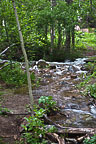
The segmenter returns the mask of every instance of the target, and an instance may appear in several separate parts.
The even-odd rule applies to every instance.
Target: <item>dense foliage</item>
[[[1,80],[7,84],[7,85],[14,86],[16,87],[17,85],[17,87],[22,86],[25,84],[27,84],[27,78],[26,71],[22,70],[22,69],[19,63],[12,63],[14,64],[9,64],[2,69],[0,71],[0,80]],[[31,73],[31,80],[34,81],[35,79],[35,77],[34,73]]]
[[[79,47],[80,45],[75,44],[76,33],[75,32],[75,28],[77,25],[81,28],[87,27],[95,27],[94,23],[96,18],[95,14],[96,8],[96,1],[92,0],[91,4],[89,0],[85,1],[71,0],[70,1],[66,0],[56,0],[52,1],[40,0],[31,0],[21,1],[17,0],[16,2],[16,6],[22,31],[25,44],[25,46],[28,56],[30,60],[34,59],[35,60],[42,58],[52,61],[64,61],[64,59],[69,58],[75,57],[74,51],[76,51],[76,47],[80,48]],[[6,47],[10,46],[4,58],[17,60],[19,61],[23,61],[23,57],[22,55],[19,37],[15,19],[14,12],[12,4],[12,1],[8,0],[2,0],[4,1],[0,1],[0,44],[1,48],[0,51],[3,51]],[[11,47],[10,47],[13,43],[15,45]]]
[[[26,116],[25,119],[27,121],[27,125],[22,125],[23,129],[24,127],[25,133],[24,131],[24,136],[26,139],[27,143],[31,143],[30,144],[32,143],[37,144],[43,143],[41,144],[46,144],[49,142],[46,139],[46,133],[51,133],[56,131],[56,128],[53,126],[48,127],[48,126],[44,124],[44,120],[43,118],[46,113],[47,115],[47,112],[51,109],[49,108],[53,109],[54,105],[56,106],[56,104],[52,97],[53,96],[46,97],[48,96],[42,96],[39,98],[39,102],[37,103],[42,103],[46,105],[47,102],[47,106],[43,108],[40,108],[37,106],[34,107],[34,115],[31,116],[27,118]],[[53,102],[53,106],[52,104]]]

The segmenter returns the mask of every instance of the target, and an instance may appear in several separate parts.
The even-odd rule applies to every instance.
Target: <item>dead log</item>
[[[77,144],[77,140],[73,138],[66,138],[66,141],[71,142],[73,144]]]
[[[1,70],[11,64],[7,64],[5,65],[1,67],[0,66],[0,70]]]
[[[82,135],[89,134],[93,134],[91,135],[96,134],[96,128],[80,128],[66,127],[62,127],[62,128],[61,130],[61,126],[59,130],[58,128],[58,133],[63,134],[65,133],[72,134],[76,135],[74,134],[79,135],[81,134]]]
[[[45,122],[46,120],[47,122],[48,123],[57,127],[58,131],[57,133],[62,134],[69,134],[67,135],[72,134],[76,135],[74,134],[78,135],[82,135],[80,136],[87,134],[96,134],[96,128],[78,128],[70,127],[66,127],[60,126],[60,125],[55,123],[50,119],[46,116],[48,115],[44,115]]]
[[[58,135],[59,134],[53,133],[48,133],[46,134],[47,138],[50,138],[48,139],[52,142],[56,142],[57,143],[58,141],[58,144],[65,144],[65,140]]]
[[[53,125],[57,128],[57,133],[60,134],[64,134],[69,136],[69,135],[73,136],[71,135],[77,136],[75,135],[84,136],[86,134],[93,134],[91,135],[96,134],[96,128],[80,128],[68,127],[64,127],[58,124],[57,124],[47,117],[47,115],[45,115],[43,116],[44,120],[44,122],[45,120],[48,124]],[[16,114],[8,112],[5,112],[4,115],[29,115],[32,113],[26,113]]]
[[[0,56],[4,54],[7,50],[17,44],[13,44],[9,46],[4,50],[0,53]]]
[[[86,135],[78,138],[77,139],[78,144],[79,143],[83,142],[83,141],[86,137]]]

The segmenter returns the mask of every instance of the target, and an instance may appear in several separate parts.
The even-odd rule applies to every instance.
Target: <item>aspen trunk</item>
[[[32,88],[30,75],[29,68],[28,60],[25,48],[24,47],[24,43],[22,34],[20,25],[17,13],[17,10],[15,5],[15,1],[13,0],[12,1],[14,10],[17,24],[18,28],[19,35],[21,44],[22,51],[24,56],[26,67],[27,77],[28,83],[28,87],[30,99],[31,108],[32,110],[32,115],[33,113],[33,102],[34,104],[33,99]]]

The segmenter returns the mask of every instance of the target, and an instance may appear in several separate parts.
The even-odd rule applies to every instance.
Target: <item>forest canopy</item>
[[[42,58],[43,59],[51,61],[63,61],[68,58],[71,59],[78,57],[78,52],[77,52],[82,46],[82,48],[85,46],[81,45],[78,48],[78,41],[76,41],[77,31],[77,26],[80,29],[86,28],[90,29],[91,28],[95,28],[96,18],[96,1],[94,0],[25,0],[16,0],[16,6],[23,35],[25,46],[28,56],[29,60],[38,60]],[[0,52],[2,52],[5,48],[9,47],[9,48],[4,57],[4,58],[12,60],[23,61],[24,59],[22,53],[21,48],[16,21],[13,8],[12,1],[10,0],[2,0],[4,1],[0,1],[0,43],[1,47]]]

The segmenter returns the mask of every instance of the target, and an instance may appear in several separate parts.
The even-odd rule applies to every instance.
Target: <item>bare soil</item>
[[[0,91],[3,94],[1,95],[0,96],[0,105],[1,103],[2,107],[7,108],[12,111],[13,114],[11,115],[0,115],[0,144],[14,144],[18,142],[18,144],[20,144],[20,130],[19,132],[20,125],[22,121],[22,120],[24,117],[24,115],[21,115],[26,113],[26,105],[30,104],[29,103],[29,97],[27,93],[27,92],[23,94],[22,90],[21,93],[22,94],[15,94],[15,90],[7,88],[4,84],[3,85],[1,82]]]

